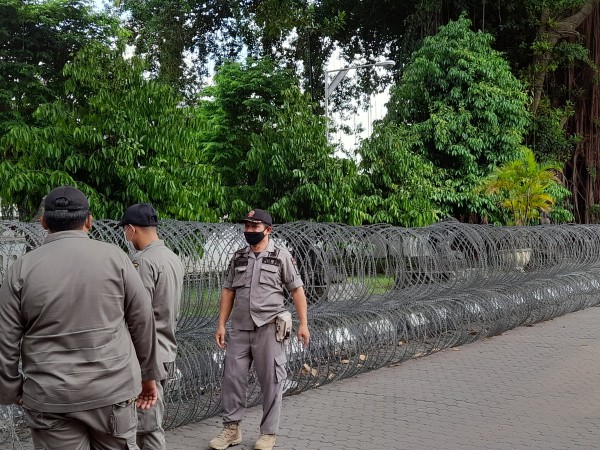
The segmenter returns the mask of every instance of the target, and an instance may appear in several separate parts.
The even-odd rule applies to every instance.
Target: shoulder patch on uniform
[[[234,259],[234,267],[247,266],[248,264],[248,258],[247,257],[245,258]]]

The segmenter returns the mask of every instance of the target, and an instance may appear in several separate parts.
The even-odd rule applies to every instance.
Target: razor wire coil
[[[544,225],[532,227],[503,227],[445,222],[421,228],[405,228],[383,225],[356,227],[337,224],[295,222],[275,226],[271,239],[293,253],[302,278],[309,306],[310,346],[303,350],[294,337],[286,342],[288,377],[283,387],[286,396],[385,366],[489,337],[525,324],[533,324],[600,303],[600,225]],[[187,222],[166,220],[159,224],[159,233],[166,244],[179,255],[185,266],[184,288],[177,331],[178,353],[175,369],[167,381],[165,391],[166,406],[164,426],[170,428],[212,417],[219,413],[224,352],[217,349],[213,338],[218,316],[220,292],[228,264],[235,251],[246,245],[240,225]],[[0,220],[0,283],[13,260],[43,243],[46,233],[38,224]],[[21,442],[27,434],[20,409],[13,406],[0,407],[0,442]],[[123,234],[114,221],[98,220],[90,232],[92,238],[113,243],[126,250]],[[247,403],[253,405],[260,403],[260,390],[253,371],[250,376]],[[290,296],[286,305],[293,310]]]

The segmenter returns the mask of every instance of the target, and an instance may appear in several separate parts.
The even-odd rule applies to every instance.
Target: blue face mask
[[[260,231],[258,232],[244,232],[244,235],[247,242],[251,245],[256,245],[261,242],[264,238],[265,237],[264,232],[265,231]]]

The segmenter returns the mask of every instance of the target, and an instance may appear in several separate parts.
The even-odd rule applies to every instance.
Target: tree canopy
[[[455,216],[464,216],[481,210],[483,200],[473,196],[473,186],[494,167],[515,158],[528,124],[527,98],[519,81],[513,76],[508,65],[501,55],[491,47],[493,37],[489,34],[471,31],[469,20],[463,17],[440,28],[439,34],[425,39],[422,47],[415,52],[400,81],[392,90],[386,121],[397,124],[410,136],[410,151],[422,156],[435,167],[435,177],[442,188],[438,207]]]
[[[40,200],[51,188],[64,184],[76,185],[90,197],[94,214],[100,217],[119,217],[129,203],[150,202],[166,217],[194,220],[216,220],[222,194],[218,176],[209,165],[204,164],[202,152],[197,140],[198,121],[188,109],[180,107],[180,99],[169,86],[144,78],[144,64],[138,58],[124,59],[122,47],[111,48],[97,42],[84,48],[64,70],[66,92],[62,99],[41,105],[35,113],[37,124],[13,126],[0,142],[0,177],[4,180],[0,188],[0,197],[9,199],[18,206],[22,218],[30,217],[36,210]]]
[[[12,126],[24,123],[31,124],[35,121],[33,114],[37,107],[61,96],[64,91],[65,76],[62,71],[65,64],[72,60],[73,55],[84,46],[92,42],[105,42],[112,34],[116,21],[106,14],[95,12],[82,0],[57,0],[42,2],[34,2],[18,0],[4,0],[0,6],[0,136],[4,135]]]
[[[386,222],[402,225],[425,225],[448,213],[469,221],[495,216],[499,207],[472,188],[493,170],[514,161],[522,144],[529,147],[541,164],[557,162],[564,166],[561,177],[574,195],[552,186],[548,193],[565,208],[554,220],[570,220],[566,201],[571,200],[576,221],[587,221],[600,203],[600,180],[597,176],[600,150],[598,64],[600,60],[600,0],[512,0],[495,4],[457,0],[417,0],[411,3],[346,0],[171,0],[159,1],[119,0],[102,13],[88,0],[5,1],[0,7],[0,131],[1,205],[18,205],[22,218],[30,216],[47,189],[58,183],[76,183],[91,196],[100,215],[116,218],[128,202],[153,201],[165,217],[205,220],[234,217],[251,207],[269,207],[283,220],[309,219],[358,223]],[[326,141],[323,130],[324,65],[335,52],[347,63],[371,63],[387,57],[396,61],[394,69],[357,71],[358,85],[342,84],[333,92],[335,106],[349,111],[371,92],[393,84],[387,116],[355,150],[356,158],[341,158],[340,149]]]
[[[326,142],[325,118],[314,113],[315,106],[310,100],[310,96],[301,93],[298,87],[284,91],[284,102],[281,109],[276,112],[274,120],[266,123],[261,133],[253,135],[251,151],[248,156],[247,168],[251,171],[257,173],[257,181],[253,188],[252,203],[266,206],[280,221],[311,220],[360,224],[368,219],[363,206],[355,201],[356,166],[353,161],[333,156],[334,148]]]
[[[383,223],[400,224],[404,226],[424,226],[436,221],[441,212],[434,199],[440,195],[433,181],[434,165],[414,151],[416,135],[406,128],[392,123],[386,123],[378,125],[370,138],[364,141],[358,150],[361,158],[358,195],[360,200],[371,223]]]
[[[204,125],[198,134],[198,144],[203,148],[203,153],[219,175],[225,190],[225,201],[223,214],[240,213],[247,209],[252,202],[258,175],[256,168],[248,165],[248,154],[251,148],[253,135],[262,132],[264,124],[274,118],[276,112],[283,104],[283,92],[293,86],[297,80],[287,70],[280,68],[271,60],[267,58],[259,60],[249,58],[242,62],[229,62],[220,67],[214,78],[214,84],[202,90],[199,95],[200,99],[195,110],[198,121]]]

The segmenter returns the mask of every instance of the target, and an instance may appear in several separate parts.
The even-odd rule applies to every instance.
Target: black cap
[[[241,222],[245,222],[264,223],[267,225],[272,226],[272,218],[270,214],[266,210],[258,209],[254,209],[249,212]]]
[[[85,211],[89,210],[89,205],[88,200],[84,193],[77,189],[71,186],[62,186],[57,188],[56,188],[49,192],[44,201],[44,211],[51,211],[64,210],[69,211]]]
[[[148,203],[143,203],[139,204],[135,204],[129,207],[118,224],[118,226],[128,225],[134,225],[144,227],[154,227],[158,225],[158,219],[157,214],[153,206]]]

